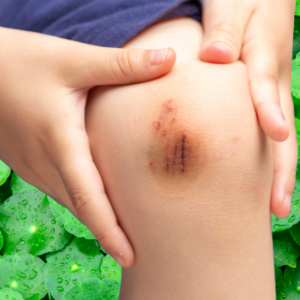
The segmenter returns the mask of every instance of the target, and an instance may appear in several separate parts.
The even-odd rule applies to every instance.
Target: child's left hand
[[[249,85],[253,103],[260,124],[265,133],[272,139],[274,158],[274,174],[271,199],[271,213],[280,218],[285,218],[290,214],[291,198],[294,189],[298,150],[294,120],[294,112],[290,89],[291,83],[291,72],[294,16],[295,0],[205,0],[203,15],[204,37],[200,55],[202,61],[213,63],[230,63],[239,59],[245,63],[248,69]],[[288,127],[283,123],[284,115],[287,121]]]

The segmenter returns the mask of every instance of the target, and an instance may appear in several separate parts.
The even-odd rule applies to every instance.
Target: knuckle
[[[95,237],[101,245],[104,245],[105,244],[105,240],[110,237],[112,232],[115,228],[115,226],[107,228],[106,228],[96,234]]]
[[[133,74],[133,56],[129,49],[121,49],[123,50],[118,50],[113,58],[112,65],[114,66],[113,69],[115,70],[115,74],[117,74],[117,77],[127,77]]]
[[[214,28],[210,34],[210,38],[213,40],[221,41],[234,48],[236,48],[238,44],[239,46],[240,35],[239,30],[236,29],[239,28],[239,25],[225,21],[222,21]]]
[[[91,197],[86,191],[78,190],[73,190],[71,193],[71,200],[76,211],[80,214],[82,214],[89,203],[90,203]]]

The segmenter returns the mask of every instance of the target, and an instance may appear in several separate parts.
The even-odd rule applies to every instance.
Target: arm
[[[90,94],[86,111],[86,125],[94,161],[102,176],[107,193],[118,219],[118,223],[127,235],[133,246],[134,260],[132,266],[123,269],[120,300],[187,299],[215,300],[220,299],[275,299],[275,289],[270,212],[270,197],[273,169],[271,143],[259,126],[250,96],[245,65],[240,62],[228,65],[214,65],[201,62],[197,59],[202,38],[202,28],[196,21],[184,18],[153,25],[123,47],[171,47],[176,51],[177,59],[175,66],[168,75],[150,82],[125,86],[94,89]],[[124,257],[131,265],[133,258],[132,252],[127,253],[124,248]]]

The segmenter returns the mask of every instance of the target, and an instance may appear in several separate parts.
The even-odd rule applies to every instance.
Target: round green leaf
[[[13,173],[11,177],[10,187],[11,187],[12,192],[13,196],[15,194],[22,193],[28,191],[38,191],[40,190],[25,181],[15,173]]]
[[[95,240],[89,240],[82,238],[73,237],[71,241],[64,249],[54,253],[45,254],[47,262],[44,268],[44,274],[47,288],[56,300],[60,300],[64,297],[65,293],[75,285],[82,283],[85,280],[92,278],[101,278],[100,264],[103,259],[103,255],[98,250],[97,244]]]
[[[272,232],[279,231],[277,232],[282,231],[291,228],[293,225],[297,224],[300,220],[300,181],[296,176],[296,180],[291,203],[292,201],[291,210],[289,216],[285,218],[278,218],[271,213]],[[299,161],[298,159],[297,173],[299,177],[299,170],[298,172],[299,165]]]
[[[278,268],[285,265],[285,264],[280,261],[274,257],[274,265],[278,267]]]
[[[120,282],[112,279],[107,279],[101,280],[97,278],[92,278],[94,279],[89,279],[84,281],[80,284],[73,287],[65,294],[63,300],[83,300],[87,299],[92,300],[107,300],[105,299],[114,300],[118,300],[120,291]]]
[[[0,228],[3,234],[5,242],[5,245],[3,249],[3,254],[22,252],[27,252],[36,255],[41,255],[48,252],[56,251],[63,248],[70,240],[71,236],[68,232],[64,230],[63,225],[58,223],[54,218],[50,209],[46,194],[39,191],[28,191],[23,193],[14,195],[7,199],[0,207]]]
[[[274,239],[273,244],[274,257],[278,259],[278,260],[291,267],[296,268],[297,264],[297,259],[300,255],[300,249],[298,245],[296,245],[296,248],[292,243],[281,241],[275,240]]]
[[[299,16],[295,16],[294,19],[294,26],[293,43],[293,59],[294,59],[296,55],[300,50],[300,18]]]
[[[87,299],[92,300],[102,300],[101,294],[102,290],[102,283],[100,279],[98,278],[93,278],[83,281],[81,284],[73,286],[72,288],[65,293],[63,300],[83,300]]]
[[[295,127],[297,136],[298,152],[298,160],[300,157],[300,120],[298,118],[294,118],[295,122]]]
[[[296,0],[295,15],[300,16],[300,0]]]
[[[93,235],[88,228],[88,227],[83,224],[65,207],[57,202],[52,198],[49,195],[48,198],[49,201],[51,206],[51,210],[56,220],[60,223],[64,225],[65,229],[66,230],[77,237],[83,237],[87,239],[96,239]]]
[[[113,279],[110,279],[106,278],[102,280],[102,291],[101,293],[102,299],[107,300],[118,300],[119,298],[120,288],[121,284],[120,282]]]
[[[275,276],[275,280],[276,286],[278,286],[283,277],[282,271],[279,267],[275,266],[274,265]]]
[[[31,297],[36,294],[39,294],[41,299],[46,295],[47,291],[46,289],[42,271],[45,264],[41,259],[32,255],[28,253],[18,253],[16,254],[11,254],[0,257],[0,288],[9,288],[20,293],[24,299]]]
[[[39,294],[36,294],[31,297],[26,299],[27,300],[40,300]]]
[[[298,54],[297,54],[296,58],[292,61],[292,73],[291,90],[293,97],[294,95],[293,102],[294,100],[294,105],[300,105],[300,66],[300,62]]]
[[[0,299],[17,300],[24,300],[24,299],[20,293],[9,288],[5,288],[0,290]]]
[[[107,278],[116,280],[120,282],[121,282],[122,272],[122,267],[115,261],[113,257],[108,254],[104,257],[102,264],[101,265],[101,277],[102,279]]]
[[[10,181],[11,180],[7,179],[4,184],[0,186],[0,203],[2,203],[13,194],[12,193],[10,186]]]
[[[3,161],[0,160],[0,186],[5,183],[5,182],[9,176],[11,172],[11,171],[10,167],[6,165]]]
[[[297,268],[291,268],[287,266],[284,271],[284,274],[282,278],[277,285],[276,288],[277,299],[283,299],[290,300],[299,299],[300,295],[300,272],[299,263]]]
[[[4,244],[4,238],[2,233],[0,230],[0,250],[3,248]]]

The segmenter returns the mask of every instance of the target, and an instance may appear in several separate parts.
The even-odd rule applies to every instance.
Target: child
[[[31,33],[0,28],[1,40],[6,41],[1,53],[1,68],[3,76],[0,86],[1,99],[0,158],[22,177],[64,205],[80,220],[88,226],[104,248],[124,267],[129,267],[133,262],[133,252],[125,235],[116,222],[115,216],[104,191],[100,177],[92,160],[84,124],[84,111],[88,90],[95,85],[121,83],[130,83],[153,79],[165,74],[173,65],[175,56],[171,49],[159,59],[153,59],[159,63],[149,74],[145,62],[146,52],[129,51],[129,64],[123,52],[89,46]],[[205,36],[198,41],[202,43],[200,57],[203,61],[217,63],[230,63],[240,58],[247,67],[253,105],[262,128],[271,139],[274,158],[274,177],[270,211],[279,217],[287,217],[290,208],[284,206],[283,199],[293,192],[297,153],[292,102],[289,89],[291,68],[292,26],[294,1],[263,2],[255,1],[218,1],[207,0],[204,6],[203,21]],[[21,11],[9,1],[2,9],[0,25],[9,27],[42,32],[102,46],[120,46],[144,28],[155,22],[185,15],[200,20],[200,10],[195,1],[151,1],[112,2],[94,1],[72,4],[67,1],[59,5],[52,1],[48,8],[36,1],[23,2]],[[290,133],[281,123],[279,95]],[[263,187],[255,185],[254,190],[260,195],[261,190],[268,190],[268,183],[264,183]],[[126,259],[124,263],[115,255],[121,252]],[[270,253],[270,239],[263,250]],[[86,18],[93,20],[85,28]],[[109,170],[104,173],[100,170],[101,175],[107,178]],[[153,48],[158,47],[162,42],[153,43]],[[116,24],[117,28],[110,29],[111,24]],[[267,263],[270,272],[270,259]],[[51,14],[52,8],[57,14]],[[280,16],[281,23],[276,23]],[[150,60],[157,56],[150,55]],[[204,87],[198,85],[199,91]],[[185,43],[183,35],[181,43]]]

